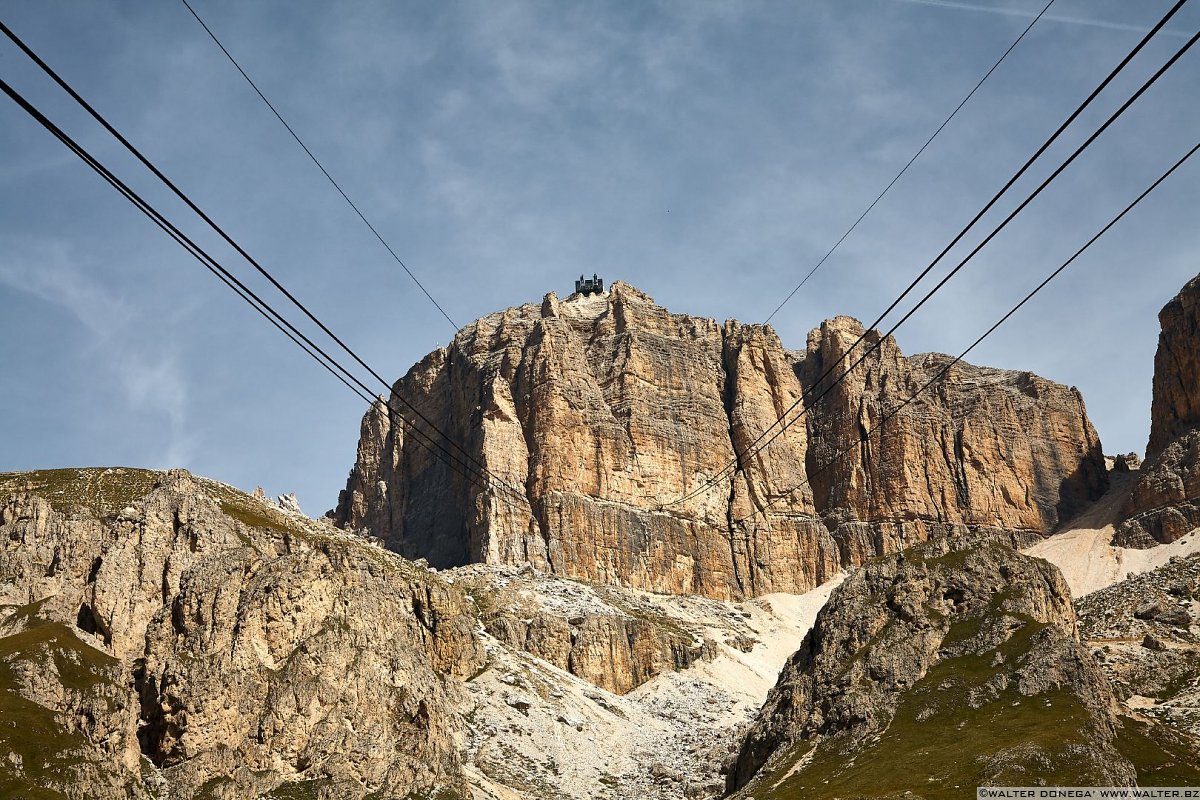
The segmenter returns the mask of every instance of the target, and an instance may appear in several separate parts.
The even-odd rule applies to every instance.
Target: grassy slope
[[[0,751],[20,758],[20,767],[15,769],[11,756],[0,761],[0,797],[39,800],[65,797],[46,785],[69,782],[74,769],[79,766],[82,754],[91,749],[83,733],[68,733],[59,723],[54,712],[20,695],[14,671],[15,662],[30,663],[43,672],[55,674],[66,689],[85,693],[113,685],[117,678],[117,660],[83,642],[64,624],[43,621],[36,616],[36,603],[16,610],[9,619],[22,616],[26,629],[0,639]]]
[[[163,473],[148,470],[127,468],[67,468],[24,472],[0,473],[0,500],[12,492],[22,491],[27,484],[32,484],[34,493],[51,503],[55,510],[66,513],[82,506],[102,517],[119,511],[150,491]]]
[[[1093,720],[1078,698],[1065,689],[1026,698],[1011,687],[1000,692],[997,698],[975,709],[967,701],[969,694],[1006,669],[1003,664],[993,667],[994,651],[948,659],[935,667],[904,696],[890,726],[883,734],[853,754],[842,754],[830,743],[821,743],[813,753],[809,742],[798,743],[739,796],[765,800],[838,800],[900,798],[911,800],[958,800],[979,785],[1029,785],[1039,779],[1052,786],[1097,785],[1087,753]],[[1200,786],[1200,770],[1185,743],[1161,729],[1122,719],[1116,748],[1136,766],[1140,785]],[[1007,664],[1018,660],[1041,625],[1029,623],[998,649]],[[947,641],[971,633],[952,629]]]
[[[0,473],[0,500],[31,485],[33,493],[48,501],[56,511],[67,513],[83,508],[101,518],[120,512],[153,490],[167,473],[158,471],[119,467],[107,468],[70,468],[21,472]],[[267,528],[299,535],[307,533],[303,524],[276,508],[232,487],[214,480],[195,478],[206,493],[218,501],[223,512],[232,518],[252,528]]]

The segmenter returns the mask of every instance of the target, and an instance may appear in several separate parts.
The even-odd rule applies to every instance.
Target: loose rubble
[[[1200,737],[1200,554],[1174,559],[1166,565],[1092,593],[1077,602],[1080,630],[1093,654],[1111,680],[1123,701],[1138,713]]]

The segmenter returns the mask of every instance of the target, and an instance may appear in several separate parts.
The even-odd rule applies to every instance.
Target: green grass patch
[[[116,467],[112,468],[72,468],[6,473],[0,473],[0,499],[14,493],[24,491],[26,486],[31,484],[33,493],[48,501],[55,510],[64,513],[80,508],[88,509],[99,516],[106,516],[120,511],[151,491],[164,474],[150,470]]]
[[[1200,683],[1200,664],[1192,662],[1182,665],[1177,665],[1180,669],[1179,673],[1171,676],[1164,682],[1161,689],[1154,693],[1155,698],[1160,701],[1167,701],[1188,690]]]
[[[65,688],[83,692],[89,691],[102,684],[113,684],[113,670],[118,670],[120,665],[117,659],[88,645],[79,639],[68,626],[59,622],[48,622],[35,618],[36,624],[20,632],[0,639],[0,661],[8,661],[15,658],[49,666],[52,662]]]
[[[256,529],[267,529],[303,538],[311,538],[306,526],[289,515],[251,496],[216,482],[204,480],[201,484],[206,492],[217,501],[223,513],[248,527]]]
[[[0,607],[0,612],[6,612],[7,614],[4,619],[4,627],[8,629],[25,629],[48,623],[49,622],[38,614],[50,598],[49,597],[21,606],[6,606]]]
[[[201,785],[197,790],[194,796],[195,800],[215,800],[218,796],[218,790],[225,786],[230,786],[234,785],[234,781],[230,778],[223,776],[219,776],[208,780]]]
[[[1200,786],[1200,753],[1196,752],[1194,740],[1190,743],[1177,734],[1160,725],[1151,725],[1123,717],[1119,721],[1117,749],[1135,766],[1140,786]]]
[[[19,633],[0,639],[0,750],[20,757],[21,766],[18,770],[6,759],[0,769],[0,797],[24,797],[33,800],[64,797],[46,786],[73,784],[75,769],[84,761],[90,745],[83,733],[67,733],[59,723],[53,710],[37,704],[20,693],[11,662],[19,660],[56,670],[64,687],[81,692],[92,691],[104,684],[113,685],[117,660],[83,643],[63,624],[34,620],[39,623]]]
[[[261,796],[262,800],[318,800],[321,796],[321,790],[332,788],[331,782],[325,778],[319,778],[282,784]]]

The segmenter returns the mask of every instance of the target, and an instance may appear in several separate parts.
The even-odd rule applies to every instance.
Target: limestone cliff
[[[880,553],[891,552],[945,530],[947,525],[991,526],[1012,530],[1049,532],[1103,493],[1109,484],[1098,437],[1088,418],[1079,392],[1031,374],[957,364],[928,391],[917,392],[946,367],[951,358],[933,353],[904,359],[893,340],[871,331],[865,341],[880,348],[832,389],[809,414],[810,461],[830,466],[812,477],[819,506],[834,510],[829,520],[847,563],[858,563]],[[800,366],[806,385],[814,385],[819,395],[832,383],[832,377],[819,384],[817,380],[864,332],[862,324],[840,316],[810,334],[808,356]],[[878,428],[881,419],[915,396],[866,443],[858,444],[863,431]],[[853,451],[844,458],[835,455],[848,447]]]
[[[730,785],[740,797],[875,798],[906,796],[925,799],[958,797],[967,787],[1018,785],[1128,785],[1151,774],[1153,767],[1139,750],[1147,735],[1117,717],[1118,705],[1107,680],[1080,641],[1068,587],[1056,567],[983,539],[960,537],[927,543],[876,561],[851,574],[831,597],[805,642],[785,666],[730,772]]]
[[[845,567],[927,538],[982,525],[1043,534],[1107,486],[1101,447],[1077,392],[1031,375],[958,365],[937,389],[909,406],[861,446],[860,436],[911,395],[944,363],[941,356],[904,357],[892,339],[822,400],[818,379],[863,329],[849,317],[829,321],[811,334],[806,353],[787,351],[771,328],[672,314],[627,284],[616,282],[608,295],[545,300],[485,317],[461,330],[449,346],[431,353],[394,386],[394,394],[410,402],[495,478],[468,479],[435,458],[381,401],[364,418],[356,463],[335,515],[340,526],[369,530],[403,555],[444,567],[473,562],[519,564],[592,581],[721,598],[810,589]],[[789,416],[802,418],[760,451],[750,445],[807,392],[810,398]]]
[[[1175,541],[1200,525],[1200,276],[1196,276],[1158,313],[1161,329],[1155,361],[1150,433],[1145,461],[1141,466],[1139,477],[1123,507],[1115,541],[1125,546],[1144,547]]]
[[[717,650],[707,627],[682,623],[662,613],[632,590],[618,591],[617,587],[591,586],[538,574],[526,567],[506,576],[500,567],[485,566],[480,569],[462,568],[456,580],[475,596],[484,631],[512,651],[524,652],[614,694],[624,694],[665,672],[683,670],[698,661],[711,659]]]
[[[1156,455],[1172,441],[1200,426],[1200,345],[1200,274],[1189,282],[1159,313],[1161,331],[1156,355],[1151,416],[1151,431],[1147,447],[1147,456]]]
[[[460,681],[484,663],[471,605],[463,593],[414,565],[332,528],[271,508],[233,489],[177,471],[159,474],[135,470],[59,470],[0,478],[0,741],[11,756],[0,762],[0,795],[62,798],[237,798],[265,795],[351,798],[425,796],[444,789],[466,792],[457,749],[464,695]]]
[[[527,621],[501,612],[487,621],[486,632],[510,647],[523,651],[611,692],[623,694],[665,671],[683,669],[706,655],[703,643],[696,645],[690,636],[668,631],[646,620],[614,615],[589,615],[568,619],[541,611]]]

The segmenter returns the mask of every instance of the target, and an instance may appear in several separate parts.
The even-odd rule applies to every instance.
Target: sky
[[[632,283],[672,311],[760,323],[854,221],[1044,5],[1043,0],[812,0],[805,2],[610,1],[350,2],[193,0],[194,7],[418,278],[460,326],[496,310],[570,292],[579,273]],[[353,461],[364,403],[254,313],[7,98],[0,99],[0,471],[77,466],[182,467],[248,489],[295,493],[312,516],[333,506]],[[343,201],[179,1],[0,0],[0,18],[379,372],[392,381],[455,332]],[[802,349],[809,330],[838,313],[873,321],[1168,9],[1167,0],[1058,0],[888,194],[771,322],[787,347]],[[1159,310],[1200,268],[1200,157],[1188,163],[971,356],[972,363],[1030,371],[1080,389],[1108,454],[1145,449]],[[1200,139],[1200,46],[1189,53],[895,335],[903,352],[959,352]],[[256,289],[264,283],[5,39],[0,45],[0,75]],[[1191,2],[933,274],[944,275],[1200,26],[1200,2]]]

